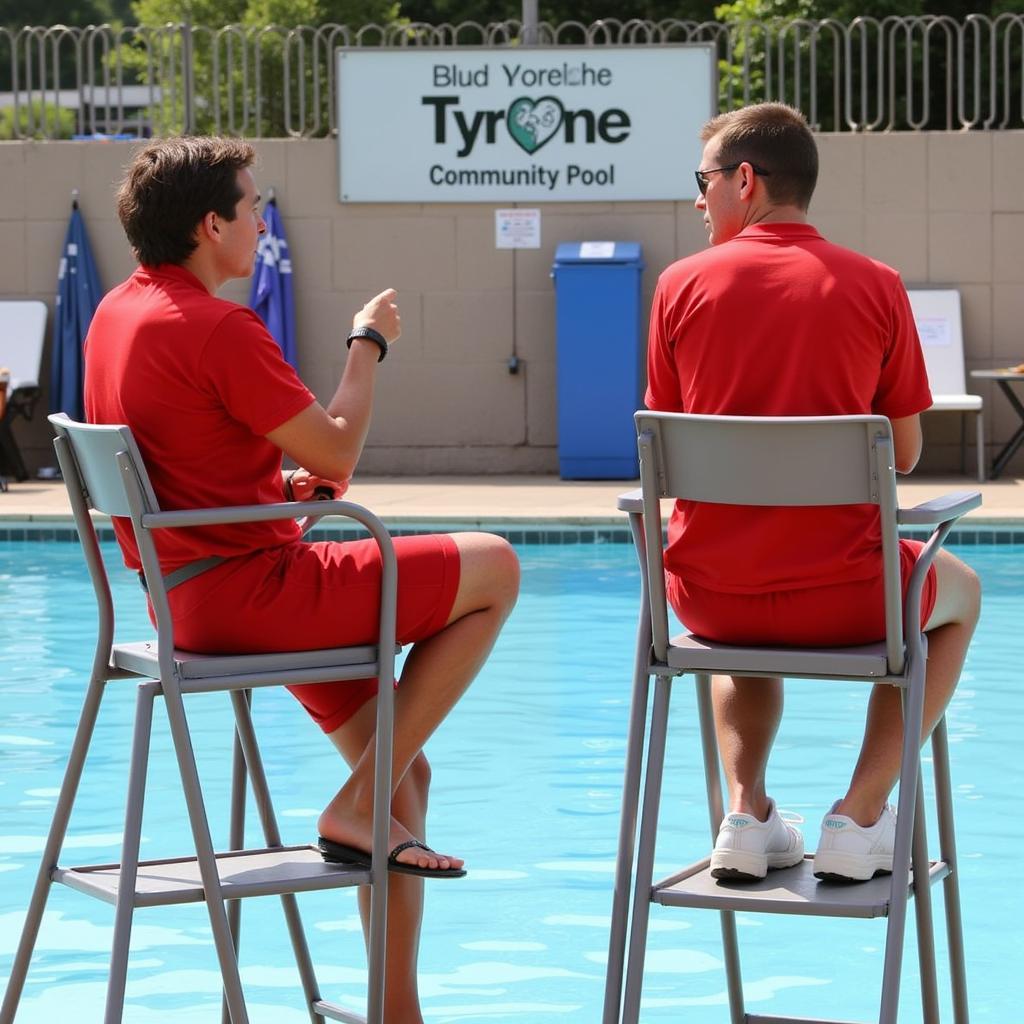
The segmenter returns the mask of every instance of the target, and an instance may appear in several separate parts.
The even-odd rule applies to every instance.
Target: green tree
[[[122,49],[122,58],[142,82],[146,82],[153,55],[164,68],[183,68],[189,71],[195,104],[187,113],[184,104],[185,88],[179,88],[173,100],[164,77],[164,99],[160,108],[150,112],[155,125],[163,131],[180,130],[190,124],[197,131],[225,130],[242,134],[278,136],[294,132],[327,132],[328,66],[333,57],[324,39],[308,27],[337,24],[356,29],[367,23],[388,24],[399,17],[398,0],[134,0],[131,10],[139,27],[134,40]],[[285,106],[285,95],[309,97],[304,123],[297,123],[297,105]],[[164,29],[168,24],[196,27],[194,32]],[[319,104],[313,109],[314,84],[318,88]],[[217,31],[217,26],[241,26]],[[250,59],[243,66],[243,49]],[[182,48],[191,46],[191,57]]]
[[[573,20],[588,25],[598,20],[613,19],[622,22],[635,19],[658,21],[668,19],[701,21],[712,20],[714,0],[636,0],[632,3],[624,4],[609,0],[540,0],[539,15],[541,20],[555,25]],[[412,21],[432,24],[471,21],[486,23],[522,19],[522,6],[520,0],[502,0],[498,3],[481,0],[402,0],[401,15]]]
[[[25,25],[46,26],[61,24],[78,27],[109,22],[125,22],[130,16],[131,0],[0,0],[0,24],[12,28],[19,28]]]
[[[44,104],[42,100],[34,99],[30,104],[20,105],[16,116],[13,108],[0,109],[0,140],[5,141],[28,138],[45,139],[70,139],[75,129],[75,114],[71,111],[48,103]]]
[[[714,16],[728,28],[729,50],[719,62],[720,105],[723,110],[765,99],[781,99],[799,106],[823,130],[845,128],[848,106],[854,122],[872,127],[956,129],[960,123],[947,70],[946,33],[941,29],[926,33],[926,24],[942,17],[962,24],[969,12],[995,17],[1000,3],[1012,5],[1017,13],[1024,7],[1024,0],[1001,0],[979,5],[970,0],[941,0],[925,5],[921,0],[768,0],[736,0],[716,7]],[[973,75],[965,76],[961,98],[967,119],[979,124],[1018,121],[1020,116],[1021,40],[1019,32],[1007,36],[1009,58],[991,48],[992,36],[984,23],[978,23],[978,34],[968,30],[963,37],[968,67],[981,67],[981,89],[975,97]],[[841,38],[837,27],[847,27],[853,50],[847,65],[839,63],[833,43]],[[811,38],[817,32],[815,81],[811,82]],[[882,50],[886,55],[882,79],[875,58]],[[996,77],[995,108],[989,93],[989,82]],[[868,55],[866,72],[859,59],[862,52]],[[780,74],[780,57],[786,61],[785,74]],[[799,82],[794,72],[800,58]],[[812,94],[818,102],[812,110]]]

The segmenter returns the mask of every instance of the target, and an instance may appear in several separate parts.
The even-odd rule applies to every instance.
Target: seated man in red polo
[[[177,138],[154,143],[137,153],[118,192],[118,213],[140,267],[104,298],[93,319],[86,343],[85,407],[91,423],[125,423],[133,430],[163,509],[243,505],[309,498],[319,486],[339,495],[355,469],[369,427],[375,378],[401,327],[392,289],[373,298],[355,315],[343,374],[331,401],[323,408],[284,360],[276,343],[253,311],[214,296],[225,281],[251,275],[263,222],[252,172],[253,149],[243,141],[211,138]],[[416,968],[423,899],[422,878],[462,876],[462,859],[429,850],[424,841],[430,770],[421,748],[478,672],[518,594],[518,562],[508,543],[494,535],[466,534],[398,538],[398,640],[412,645],[396,695],[390,869],[398,874],[389,885],[385,1019],[422,1024]],[[163,572],[218,562],[169,591],[179,646],[210,653],[287,651],[375,643],[379,609],[380,558],[374,541],[303,543],[294,521],[171,531],[157,539]],[[371,835],[376,680],[292,687],[293,692],[353,770],[319,818],[320,844],[327,859],[368,857]],[[129,527],[114,523],[129,567],[139,568],[138,554]],[[283,454],[304,468],[286,480],[281,472]]]
[[[810,416],[880,413],[892,421],[896,469],[906,474],[917,464],[922,444],[919,414],[932,404],[925,368],[905,289],[894,269],[828,242],[806,220],[819,169],[815,141],[800,113],[779,103],[767,103],[718,116],[704,125],[697,206],[709,231],[711,248],[672,264],[660,277],[650,318],[648,407],[657,410],[719,415]],[[876,510],[868,507],[781,509],[678,503],[671,516],[666,554],[668,596],[687,628],[711,640],[730,643],[836,646],[873,642],[884,636],[881,543]],[[781,818],[766,788],[766,766],[783,707],[782,680],[716,677],[713,689],[717,733],[730,800],[711,858],[712,875],[721,879],[760,880],[769,869],[792,866],[804,856],[800,832]],[[895,812],[886,801],[898,777],[902,729],[899,691],[881,684],[871,694],[863,743],[848,789],[825,816],[813,868],[818,877],[859,881],[892,869]],[[922,624],[930,636],[923,735],[933,730],[955,688],[979,612],[981,592],[974,572],[943,550],[928,575],[922,605]],[[900,541],[904,589],[920,548],[916,541]]]

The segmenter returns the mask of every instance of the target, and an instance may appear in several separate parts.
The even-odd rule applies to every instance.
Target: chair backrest
[[[960,295],[956,288],[912,288],[907,291],[922,345],[931,390],[934,395],[961,395],[967,392],[966,381]]]
[[[43,351],[47,318],[47,309],[44,303],[36,300],[0,301],[0,366],[6,367],[11,371],[10,392],[22,387],[35,387],[39,385],[39,376]]]
[[[134,470],[143,502],[143,507],[134,511],[140,513],[159,511],[159,506],[138,448],[129,428],[122,425],[99,425],[79,423],[61,413],[52,415],[48,418],[58,438],[65,438],[68,442],[82,490],[89,507],[109,515],[132,518],[133,513],[125,480],[124,457],[119,462],[119,456],[126,456]]]
[[[640,411],[635,414],[640,460],[648,581],[656,657],[664,660],[668,639],[667,612],[663,582],[664,571],[659,500],[665,498],[734,505],[787,507],[871,504],[878,506],[882,529],[887,651],[891,671],[901,671],[903,662],[902,602],[896,516],[897,506],[891,425],[883,416],[799,417],[733,417]]]
[[[114,610],[104,558],[90,514],[91,509],[113,516],[129,518],[131,522],[160,638],[159,655],[163,673],[171,672],[174,643],[173,623],[152,531],[143,527],[143,516],[160,511],[145,465],[130,429],[122,425],[98,425],[79,423],[60,413],[48,417],[56,435],[55,447],[82,547],[96,596],[99,616],[97,661],[108,658],[113,636]]]
[[[99,620],[94,670],[97,674],[107,670],[114,631],[114,609],[105,561],[90,511],[95,510],[114,516],[125,516],[137,521],[143,513],[159,510],[135,442],[127,427],[90,425],[72,421],[64,412],[47,417],[56,434],[54,444],[84,556],[96,597]],[[169,619],[165,595],[161,592],[154,604],[159,623]],[[147,537],[149,552],[140,543],[140,552],[145,568],[147,561],[158,566],[151,538]],[[138,506],[133,516],[132,500]],[[129,498],[130,489],[135,499]]]

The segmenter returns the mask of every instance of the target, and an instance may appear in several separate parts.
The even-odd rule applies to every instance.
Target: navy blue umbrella
[[[50,402],[52,412],[64,412],[76,420],[84,420],[83,395],[83,344],[95,310],[103,294],[81,212],[75,198],[60,260],[53,332]]]
[[[259,240],[256,265],[253,277],[249,305],[263,320],[269,331],[278,343],[287,362],[297,369],[296,339],[291,258],[282,220],[275,199],[271,196],[264,211],[266,230]]]

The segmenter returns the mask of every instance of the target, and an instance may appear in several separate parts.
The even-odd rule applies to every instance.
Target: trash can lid
[[[583,242],[564,242],[557,245],[554,267],[570,264],[603,263],[625,264],[636,263],[643,267],[642,248],[639,242],[592,241]]]

